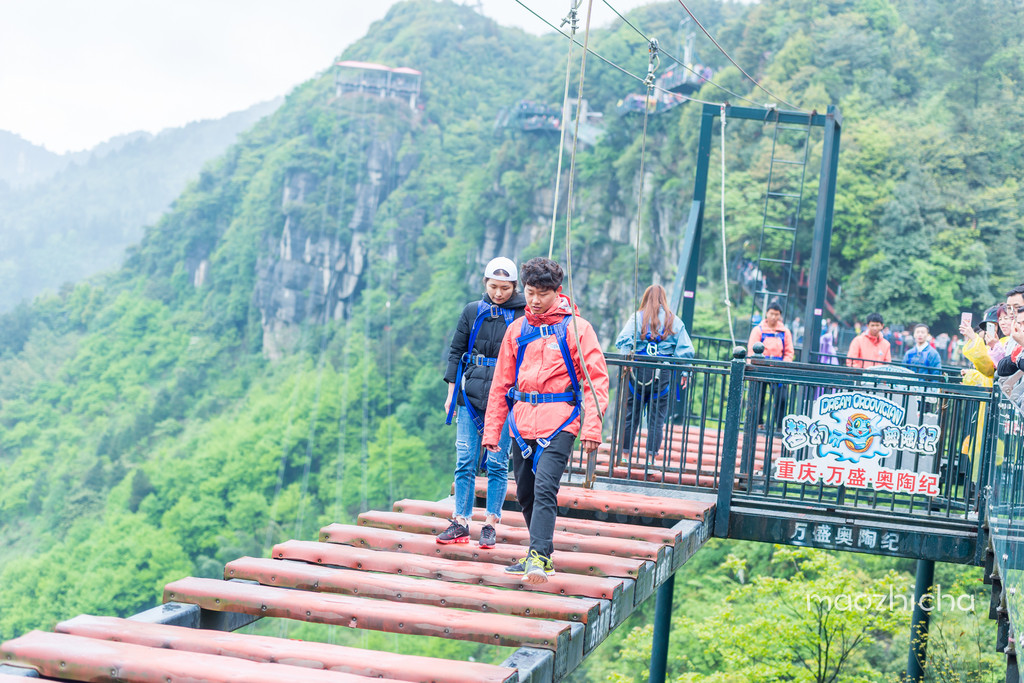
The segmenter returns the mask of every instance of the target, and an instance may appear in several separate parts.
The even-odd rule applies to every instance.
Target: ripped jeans
[[[462,524],[467,524],[472,515],[473,504],[475,499],[475,477],[480,465],[481,437],[465,406],[458,404],[456,412],[456,422],[457,426],[456,443],[457,459],[455,473],[455,518]],[[502,429],[498,452],[487,452],[486,466],[488,479],[486,502],[486,512],[500,519],[501,513],[507,490],[508,476],[508,454],[511,442],[507,418]]]

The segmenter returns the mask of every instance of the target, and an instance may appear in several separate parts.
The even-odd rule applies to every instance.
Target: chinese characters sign
[[[933,496],[938,494],[938,475],[893,469],[884,466],[883,461],[897,450],[925,455],[935,455],[940,432],[938,427],[929,425],[906,425],[904,408],[880,396],[856,392],[844,392],[818,396],[812,416],[789,415],[784,418],[783,445],[789,452],[814,447],[816,456],[806,460],[785,457],[777,459],[775,477],[783,481],[814,484],[820,481],[826,485]]]
[[[876,528],[824,523],[799,522],[795,521],[790,523],[788,542],[794,545],[851,550],[881,554],[899,554],[901,549],[900,535],[895,532]]]

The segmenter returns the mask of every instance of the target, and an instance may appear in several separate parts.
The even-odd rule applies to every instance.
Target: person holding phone
[[[959,330],[966,342],[963,352],[965,357],[971,361],[973,368],[961,371],[962,383],[966,385],[992,387],[997,362],[993,361],[990,351],[993,346],[999,345],[999,339],[993,331],[998,324],[1001,311],[1005,311],[1005,306],[999,305],[991,307],[984,312],[982,324],[976,329],[972,328],[968,319],[962,318]]]

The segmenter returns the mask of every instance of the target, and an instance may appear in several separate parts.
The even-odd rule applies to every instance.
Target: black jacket
[[[460,358],[468,350],[469,337],[476,318],[478,302],[473,300],[464,307],[451,343],[444,380],[449,383],[455,383]],[[488,395],[494,370],[493,366],[487,366],[468,364],[463,372],[463,387],[473,407],[482,418],[486,410]],[[496,358],[507,327],[503,316],[486,317],[482,322],[472,350],[472,354],[480,354],[492,358]],[[526,304],[524,295],[517,291],[513,296],[499,307],[514,310],[514,318],[523,317]],[[460,387],[455,387],[457,405],[465,405]],[[490,305],[491,301],[485,293],[481,299]]]

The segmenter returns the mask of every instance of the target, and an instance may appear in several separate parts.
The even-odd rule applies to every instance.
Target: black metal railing
[[[726,400],[730,367],[727,362],[606,354],[611,382],[610,401],[604,422],[605,441],[591,459],[578,454],[570,464],[572,474],[583,473],[589,480],[599,477],[686,487],[717,488],[721,457],[725,443],[723,428],[728,404]]]
[[[580,453],[571,461],[572,476],[582,475],[589,484],[597,479],[626,480],[642,485],[693,488],[718,493],[720,517],[737,495],[748,502],[873,513],[926,519],[935,524],[981,524],[992,443],[986,436],[994,411],[991,390],[942,381],[941,377],[920,375],[887,365],[867,369],[736,358],[728,362],[702,359],[687,360],[606,355],[612,382],[610,404],[604,423],[604,444],[589,458]],[[850,422],[860,412],[850,410],[854,400],[882,411],[862,414],[863,423]],[[852,402],[841,410],[839,401]],[[858,448],[871,449],[860,456]]]
[[[993,594],[993,612],[1002,625],[1007,618],[1014,632],[1019,633],[1024,619],[1024,407],[997,387],[995,393],[998,400],[988,435],[994,446],[993,450],[990,483],[986,490],[988,497],[987,521],[996,572],[991,577],[995,584]]]
[[[745,369],[744,382],[747,387],[738,471],[740,481],[750,481],[743,494],[824,507],[858,508],[914,516],[976,519],[982,503],[986,446],[983,433],[991,399],[990,390],[948,383],[918,375],[898,372],[887,366],[865,369],[834,366],[827,370],[811,365],[757,361]],[[856,405],[877,406],[882,413],[857,412]],[[818,415],[820,407],[844,406],[829,415]],[[837,423],[833,416],[842,415],[847,423]],[[822,452],[834,457],[821,461]],[[887,412],[898,419],[884,419]],[[863,456],[863,467],[856,466]]]

